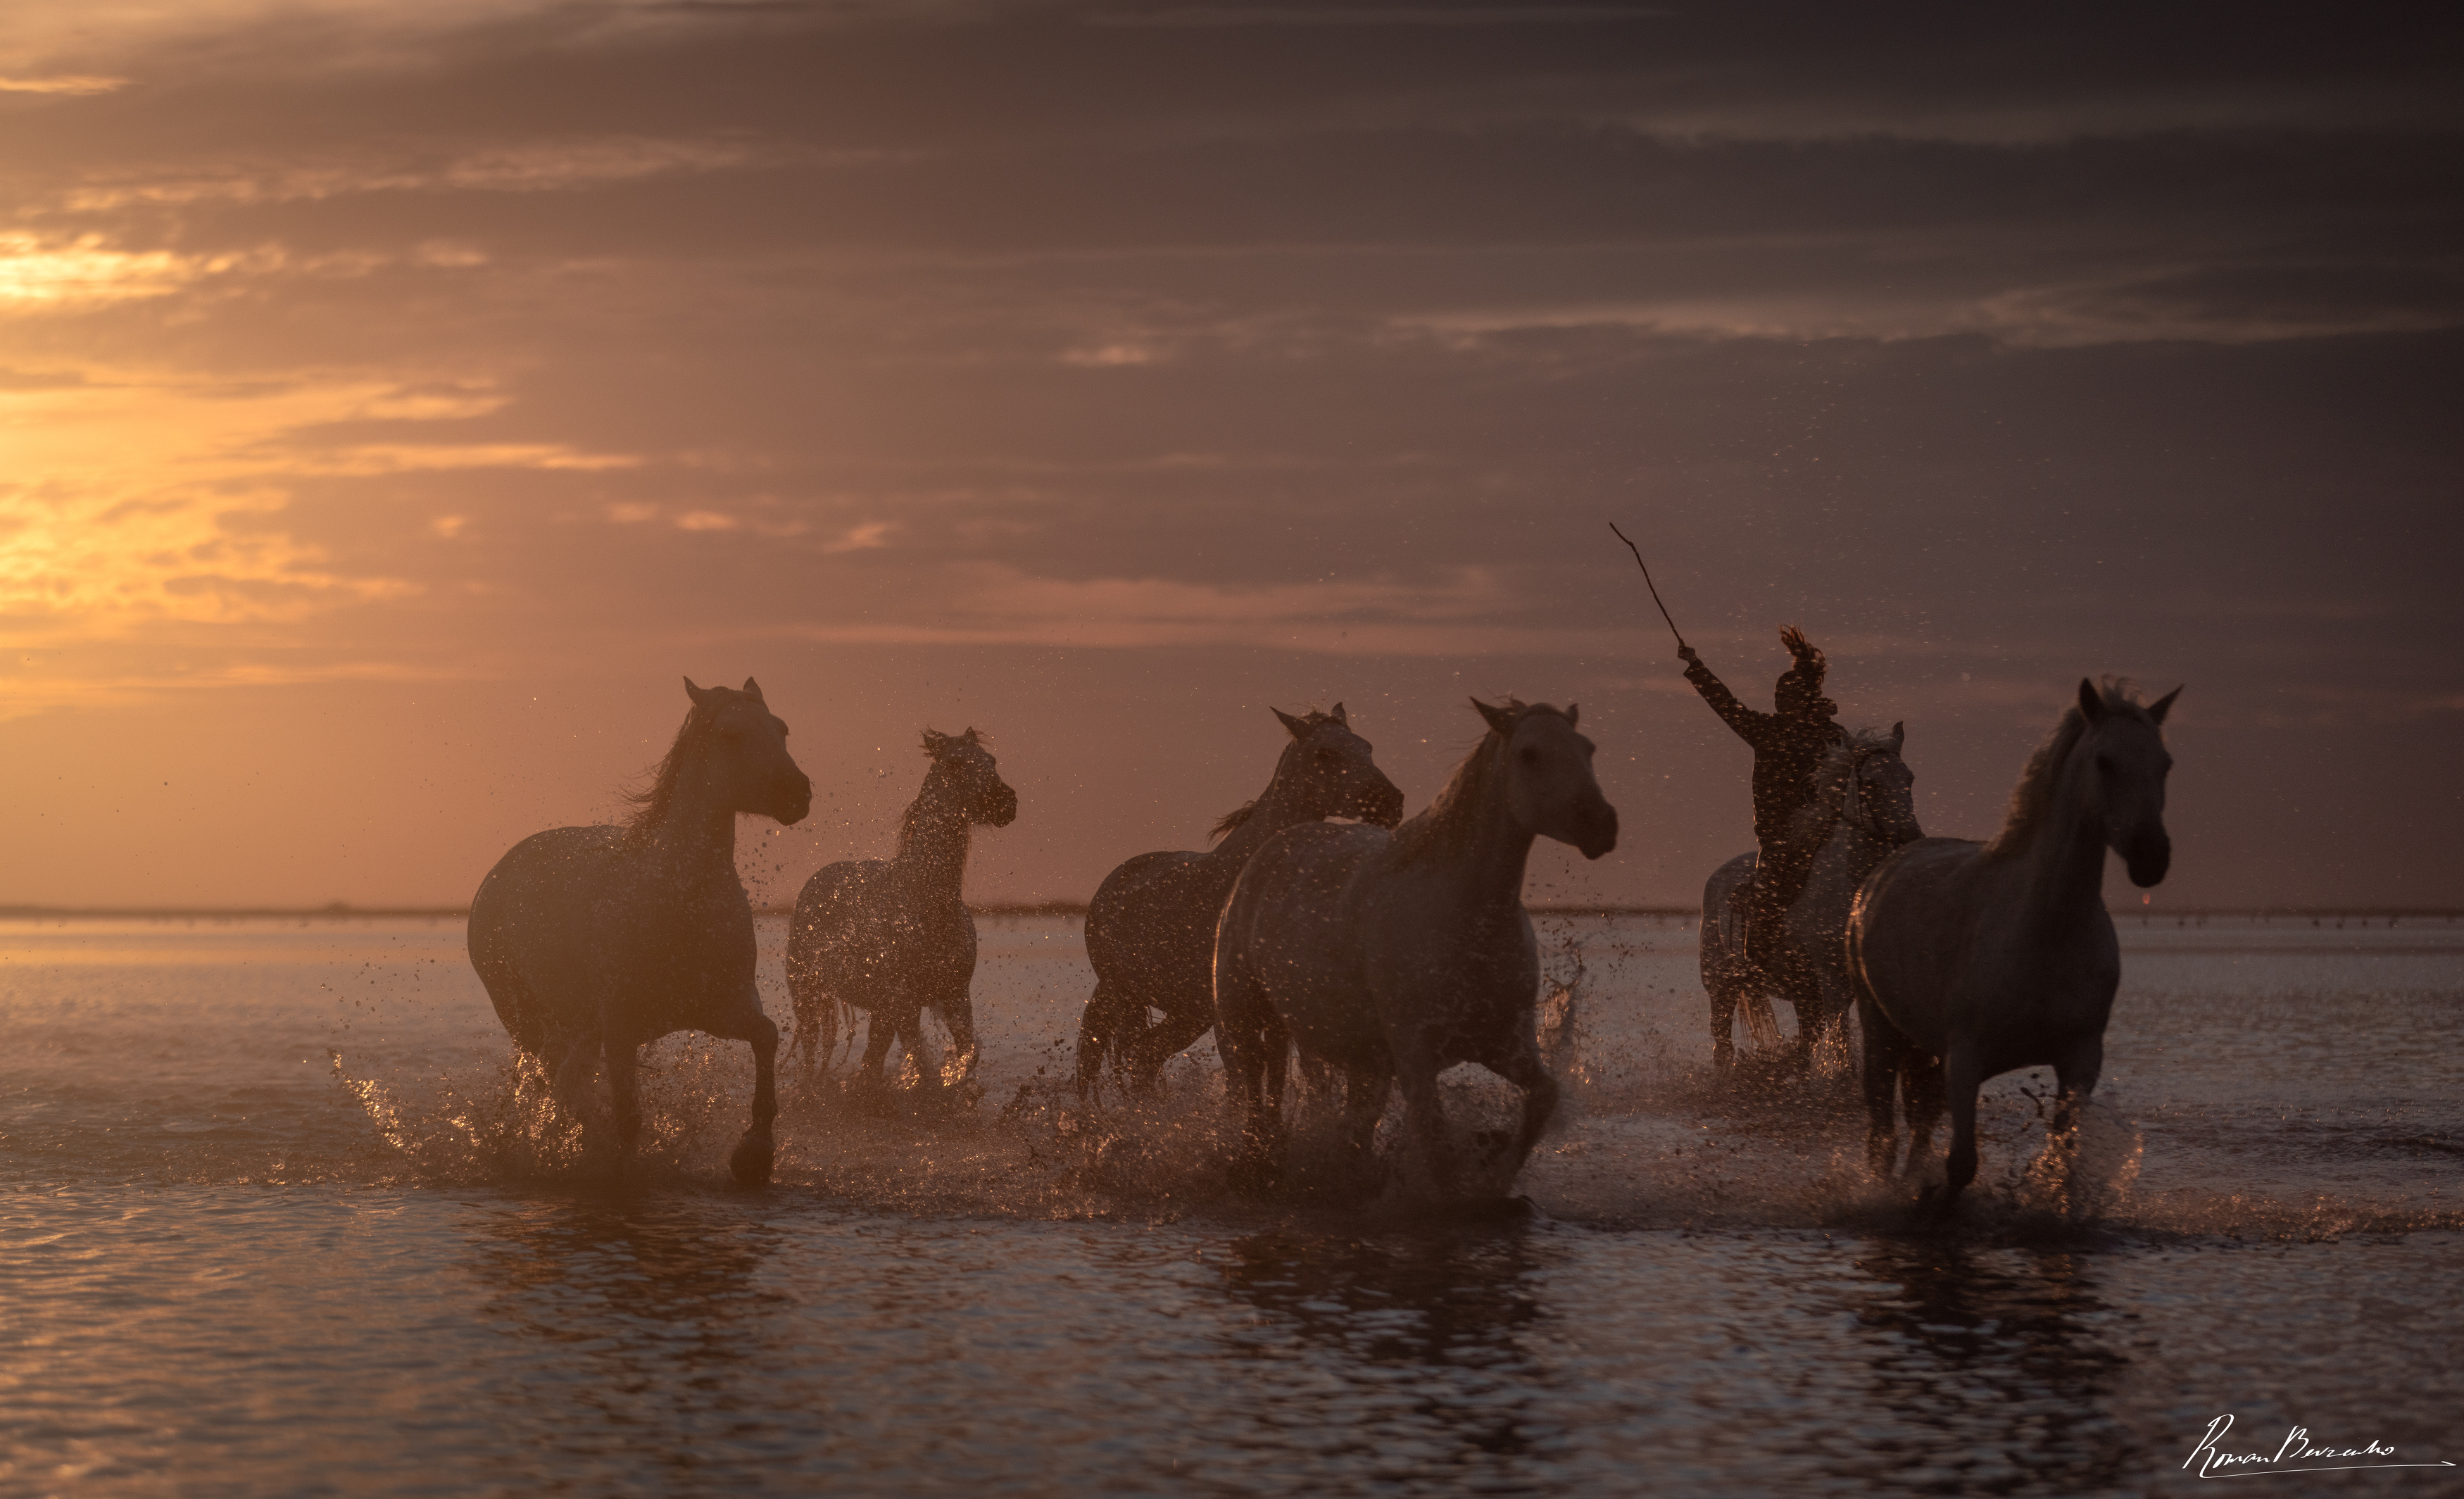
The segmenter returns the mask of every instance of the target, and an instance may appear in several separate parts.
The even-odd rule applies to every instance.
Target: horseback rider
[[[1744,705],[1719,681],[1692,648],[1680,643],[1680,656],[1687,663],[1684,674],[1707,703],[1755,752],[1752,775],[1753,824],[1759,849],[1755,871],[1729,898],[1746,919],[1746,951],[1749,959],[1770,971],[1769,960],[1781,950],[1781,922],[1805,885],[1819,840],[1806,837],[1794,813],[1814,796],[1815,773],[1828,747],[1844,740],[1845,733],[1834,720],[1838,707],[1820,691],[1827,667],[1826,657],[1793,625],[1779,634],[1794,662],[1775,684],[1775,712],[1766,714]]]

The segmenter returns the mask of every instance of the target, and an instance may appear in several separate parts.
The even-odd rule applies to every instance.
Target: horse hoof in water
[[[748,1135],[743,1138],[731,1156],[730,1166],[734,1179],[740,1185],[750,1187],[766,1185],[771,1180],[774,1163],[775,1150],[773,1139],[768,1135]]]

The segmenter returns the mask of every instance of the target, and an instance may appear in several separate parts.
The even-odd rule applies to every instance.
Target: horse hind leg
[[[1214,1026],[1215,1018],[1210,1008],[1197,1011],[1166,1012],[1162,1020],[1145,1029],[1127,1047],[1127,1063],[1133,1087],[1142,1093],[1152,1094],[1158,1085],[1161,1070],[1172,1057],[1196,1042]]]

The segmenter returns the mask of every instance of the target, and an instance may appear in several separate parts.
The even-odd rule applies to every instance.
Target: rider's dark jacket
[[[1811,797],[1815,773],[1827,747],[1843,739],[1845,731],[1812,706],[1818,701],[1825,664],[1818,652],[1783,673],[1776,685],[1775,701],[1783,707],[1802,705],[1795,713],[1764,713],[1744,705],[1699,659],[1687,665],[1684,674],[1713,710],[1754,749],[1755,758],[1751,780],[1754,831],[1768,857],[1786,835],[1789,817]]]

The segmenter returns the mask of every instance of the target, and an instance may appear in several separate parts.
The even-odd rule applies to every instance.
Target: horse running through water
[[[1773,972],[1746,956],[1743,916],[1729,906],[1729,896],[1754,871],[1758,855],[1749,850],[1715,871],[1705,888],[1700,940],[1701,972],[1709,998],[1715,1066],[1725,1069],[1735,1061],[1731,1034],[1741,1003],[1756,1045],[1775,1045],[1779,1039],[1767,998],[1775,992],[1797,1010],[1797,1035],[1793,1064],[1803,1069],[1822,1055],[1846,1063],[1845,1023],[1855,999],[1842,944],[1850,908],[1859,884],[1889,853],[1923,835],[1913,809],[1913,775],[1903,762],[1903,723],[1887,732],[1860,730],[1829,748],[1815,773],[1815,796],[1796,813],[1800,836],[1820,840],[1804,886],[1781,926],[1784,949]]]
[[[786,726],[769,712],[752,678],[739,690],[699,688],[686,679],[692,708],[634,816],[626,827],[563,827],[525,838],[494,866],[473,897],[468,922],[469,954],[501,1021],[520,1047],[540,1063],[560,1102],[576,1113],[603,1059],[610,1081],[622,1168],[639,1137],[636,1048],[679,1029],[751,1043],[757,1069],[751,1125],[730,1158],[735,1179],[750,1185],[768,1180],[774,1158],[776,1026],[763,1012],[756,988],[754,917],[734,863],[736,816],[749,811],[793,826],[809,812],[811,784],[785,751]]]
[[[2017,784],[2004,828],[1990,842],[1924,838],[1885,859],[1859,891],[1848,924],[1847,950],[1862,1025],[1870,1162],[1877,1175],[1887,1175],[1894,1154],[1894,1091],[1904,1093],[1911,1176],[1927,1150],[1947,1095],[1953,1121],[1944,1208],[1974,1179],[1976,1092],[1987,1078],[2023,1067],[2051,1065],[2059,1088],[2053,1133],[2066,1134],[2100,1077],[2103,1036],[2120,974],[2118,943],[2101,893],[2105,849],[2121,853],[2134,885],[2152,888],[2167,875],[2171,849],[2162,812],[2170,760],[2160,728],[2179,690],[2145,707],[2121,687],[2081,681],[2077,703],[2035,754]]]
[[[1263,795],[1225,816],[1213,831],[1222,841],[1209,851],[1158,851],[1132,857],[1106,877],[1089,905],[1085,928],[1087,951],[1098,981],[1081,1019],[1075,1082],[1081,1098],[1091,1097],[1108,1052],[1137,1091],[1151,1091],[1165,1061],[1204,1035],[1216,1024],[1212,976],[1217,919],[1244,864],[1272,835],[1287,827],[1345,816],[1391,829],[1400,819],[1404,796],[1373,762],[1371,744],[1352,731],[1343,705],[1299,718],[1274,711],[1290,737]],[[1147,1011],[1161,1012],[1150,1026]]]
[[[904,814],[896,851],[891,859],[837,862],[819,870],[803,886],[794,913],[785,965],[796,1016],[795,1044],[807,1069],[826,1064],[836,1042],[837,1006],[842,1003],[870,1012],[867,1042],[855,1087],[878,1096],[887,1087],[882,1069],[893,1038],[903,1046],[927,1088],[944,1081],[925,1042],[920,1016],[928,1008],[937,1012],[952,1035],[954,1084],[971,1078],[977,1055],[970,989],[978,954],[977,930],[960,893],[973,825],[1009,826],[1019,803],[976,728],[955,737],[926,729],[922,744],[932,763],[918,795]]]
[[[1490,730],[1428,808],[1392,831],[1362,825],[1300,824],[1270,837],[1243,868],[1221,919],[1215,951],[1218,1038],[1232,1093],[1246,1109],[1245,1173],[1271,1172],[1280,1139],[1285,1050],[1294,1044],[1310,1075],[1343,1077],[1347,1136],[1356,1158],[1366,1158],[1392,1083],[1401,1084],[1410,1135],[1441,1197],[1454,1189],[1437,1076],[1456,1063],[1477,1062],[1523,1091],[1525,1108],[1512,1163],[1518,1171],[1551,1115],[1558,1091],[1535,1047],[1538,951],[1520,891],[1534,836],[1567,842],[1594,860],[1615,848],[1618,822],[1592,774],[1593,742],[1576,732],[1576,708],[1473,702]]]

